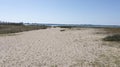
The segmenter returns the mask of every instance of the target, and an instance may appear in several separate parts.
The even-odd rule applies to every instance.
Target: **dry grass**
[[[0,34],[3,34],[14,33],[26,31],[33,30],[42,29],[46,29],[48,27],[44,26],[31,26],[19,25],[0,25]]]
[[[107,34],[120,34],[120,28],[102,28],[106,33]]]
[[[97,33],[104,34],[106,36],[102,38],[103,42],[103,45],[111,47],[120,48],[120,43],[119,45],[120,41],[119,43],[120,39],[120,28],[103,28],[99,29],[103,31]]]

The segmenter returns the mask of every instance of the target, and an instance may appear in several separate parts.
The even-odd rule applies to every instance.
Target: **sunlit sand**
[[[106,46],[103,44],[112,44],[110,43],[104,43],[101,39],[107,35],[103,34],[96,34],[97,31],[101,31],[99,29],[89,28],[82,28],[78,30],[76,29],[65,29],[65,31],[59,31],[63,29],[61,28],[48,28],[50,29],[38,30],[31,31],[19,33],[15,34],[17,35],[9,36],[4,36],[0,37],[0,67],[106,67],[119,67],[120,55],[120,49],[115,47]]]

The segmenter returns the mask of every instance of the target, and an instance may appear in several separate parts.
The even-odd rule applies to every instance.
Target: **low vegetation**
[[[102,28],[105,32],[105,34],[109,35],[104,38],[102,39],[105,41],[120,41],[120,28]]]
[[[70,29],[74,27],[72,26],[59,26],[57,27],[64,28],[70,28]]]
[[[120,34],[120,28],[103,28],[104,31],[108,34]]]
[[[115,35],[105,37],[105,38],[102,39],[105,41],[120,41],[120,34],[115,34]]]
[[[0,34],[2,34],[15,33],[20,32],[33,30],[42,29],[46,29],[48,27],[44,25],[37,26],[39,25],[25,25],[22,23],[0,23]]]
[[[62,31],[60,32],[66,31],[64,29],[59,31]]]

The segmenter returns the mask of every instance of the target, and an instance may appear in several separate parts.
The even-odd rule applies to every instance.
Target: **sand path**
[[[61,32],[60,29],[61,28],[51,28],[53,29],[37,30],[33,31],[25,32],[20,33],[20,35],[10,36],[8,36],[0,37],[0,67],[71,67],[69,66],[77,67],[75,66],[79,63],[85,62],[87,63],[94,62],[96,58],[98,58],[100,54],[104,53],[108,48],[107,48],[104,46],[102,46],[102,42],[100,39],[104,36],[100,35],[94,33],[97,32],[93,29],[89,29],[73,30],[69,30]],[[92,67],[93,66],[89,64],[88,66],[90,67]],[[84,66],[84,67],[88,67],[86,66]]]

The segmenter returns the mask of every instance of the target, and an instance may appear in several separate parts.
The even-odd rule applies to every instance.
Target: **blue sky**
[[[1,21],[5,21],[22,22],[20,21],[24,22],[37,23],[37,22],[42,23],[54,23],[77,24],[105,24],[109,25],[110,24],[117,25],[119,24],[120,26],[120,0],[0,0],[0,19]]]

